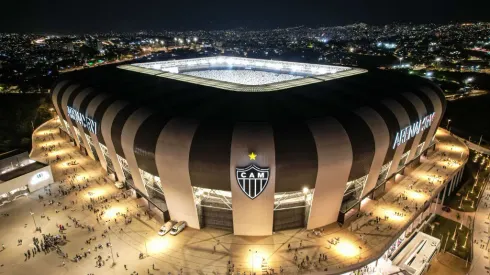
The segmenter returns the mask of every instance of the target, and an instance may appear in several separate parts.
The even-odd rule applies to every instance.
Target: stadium
[[[100,162],[109,175],[132,190],[137,197],[143,197],[152,209],[160,211],[165,220],[185,220],[191,228],[213,227],[231,231],[236,235],[266,236],[280,230],[299,228],[313,229],[334,223],[343,223],[361,210],[364,198],[376,199],[397,182],[397,175],[418,166],[422,157],[435,148],[434,136],[443,116],[446,104],[442,91],[427,79],[390,72],[335,66],[230,57],[203,58],[124,65],[117,67],[107,66],[65,74],[53,88],[52,99],[61,121],[61,132],[90,157]]]

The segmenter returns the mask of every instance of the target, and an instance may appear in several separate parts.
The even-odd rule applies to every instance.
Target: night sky
[[[473,21],[490,21],[489,0],[413,0],[409,1],[365,0],[282,0],[246,0],[240,1],[206,0],[175,0],[169,1],[143,0],[137,1],[111,0],[5,0],[1,2],[0,32],[75,33],[105,31],[171,30],[226,29],[240,27],[257,29],[305,25],[313,27],[342,25],[360,22],[371,24],[383,24],[395,21],[402,22],[424,23],[429,22],[439,23]]]

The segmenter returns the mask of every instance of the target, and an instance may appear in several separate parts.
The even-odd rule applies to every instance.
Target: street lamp
[[[449,125],[451,121],[451,119],[448,119],[447,122],[447,127],[446,127],[449,131]]]
[[[116,266],[114,265],[116,264],[114,260],[114,256],[112,247],[112,243],[110,237],[110,232],[108,232],[108,236],[109,240],[112,260],[112,266]],[[146,241],[145,239],[145,243],[146,245]]]
[[[254,260],[252,251],[253,250],[249,249],[250,255],[250,259],[252,262],[252,272],[250,273],[253,273]]]
[[[30,214],[32,218],[35,225],[35,229],[37,230],[37,226],[34,216],[34,212],[33,214],[32,209],[30,209]]]
[[[403,57],[400,57],[398,58],[400,62],[400,67],[401,65],[401,63],[403,59]]]

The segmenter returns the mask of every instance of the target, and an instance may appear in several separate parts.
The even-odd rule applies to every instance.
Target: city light
[[[449,101],[486,94],[481,74],[490,73],[488,37],[480,35],[490,26],[486,23],[462,24],[388,24],[373,26],[364,24],[330,27],[298,27],[255,30],[228,27],[224,30],[164,30],[155,32],[72,34],[42,37],[28,34],[0,34],[0,67],[3,72],[0,93],[51,94],[49,101],[37,109],[44,113],[6,130],[34,130],[31,140],[33,161],[46,166],[26,175],[23,188],[38,187],[41,192],[29,195],[31,199],[5,206],[15,218],[4,225],[6,231],[28,226],[21,216],[40,215],[43,234],[55,230],[54,224],[67,226],[66,237],[73,241],[79,234],[72,221],[76,219],[83,225],[98,225],[85,207],[93,202],[101,228],[110,231],[96,245],[113,242],[117,270],[137,270],[181,273],[194,272],[223,274],[229,272],[264,273],[275,267],[277,273],[385,274],[385,263],[393,272],[398,263],[429,268],[432,259],[424,256],[424,249],[411,263],[402,251],[411,247],[412,236],[426,229],[426,214],[437,210],[442,218],[456,215],[455,211],[440,208],[443,199],[452,209],[479,208],[479,196],[486,198],[488,155],[476,153],[479,138],[486,145],[485,129],[478,128],[471,143],[456,135],[472,122],[450,111],[453,122],[441,113]],[[282,144],[257,143],[251,135],[259,130],[255,125],[270,124],[271,120],[299,123],[307,126],[288,129],[299,136],[316,134],[312,144],[325,151],[314,168],[318,175],[337,173],[337,188],[314,188],[309,177],[311,165],[297,165],[285,168],[299,178],[291,183],[279,181],[281,159],[269,158]],[[190,156],[181,150],[194,144],[203,124],[214,118],[224,118],[230,126],[239,123],[243,130],[232,132],[239,151],[211,144],[230,139],[229,131],[216,131],[199,146],[214,149],[201,153],[224,155],[230,159],[224,167],[214,167],[213,158],[201,158],[198,180],[214,179],[223,169],[232,185],[204,188],[197,182],[185,190],[179,184],[180,170],[174,168]],[[343,129],[332,124],[342,120],[346,108],[360,117],[366,115],[372,118],[368,126],[359,118],[362,127],[358,129],[354,120],[349,137],[359,134],[359,142],[366,142],[356,130],[372,131],[377,144],[352,161],[355,142],[337,137],[346,136]],[[462,232],[452,227],[450,231],[434,222],[428,230],[447,242],[453,232],[453,241],[442,252],[465,248],[471,252],[473,239],[480,239],[478,230]],[[168,221],[168,211],[176,222],[185,221],[188,228],[176,236],[158,236],[158,229]],[[37,272],[49,274],[84,267],[84,261],[74,263],[68,259],[60,259],[63,265],[45,265]],[[386,112],[414,109],[407,118],[378,115],[362,111],[368,106],[382,105]],[[467,162],[480,167],[472,189],[465,187],[467,176],[460,180]],[[231,200],[238,187],[262,195],[260,199]],[[310,144],[292,139],[288,146],[310,159]],[[240,180],[236,168],[242,166],[262,165],[249,178]],[[144,122],[147,117],[171,121],[162,140],[156,137],[164,124]],[[131,132],[128,138],[114,139],[101,135],[102,122],[120,136]],[[479,224],[479,215],[466,213],[456,226]],[[376,93],[357,96],[351,88],[362,90],[364,84]],[[0,197],[0,203],[10,202],[13,197],[7,189]],[[9,209],[29,205],[32,211],[19,211],[20,216]],[[79,254],[94,246],[87,241],[77,248]],[[407,96],[393,105],[377,101]],[[15,248],[15,238],[4,240],[8,251]],[[257,161],[245,157],[251,148],[257,150]],[[115,115],[127,102],[131,103],[126,115]],[[40,126],[45,114],[58,118]],[[122,184],[121,176],[134,178],[134,184]],[[103,263],[112,257],[108,243]],[[318,257],[321,252],[329,255],[327,262]],[[472,119],[474,124],[486,120],[483,116]],[[135,259],[139,252],[146,253],[139,262]],[[439,243],[434,241],[431,248],[440,250]],[[124,254],[127,250],[133,260],[128,262]],[[148,147],[154,154],[141,155]],[[131,87],[143,87],[138,95]],[[144,111],[130,116],[129,112],[140,109]],[[363,172],[355,177],[349,170]],[[86,263],[89,273],[94,261]],[[451,126],[457,126],[457,133],[451,133]],[[390,155],[380,150],[388,146]],[[125,63],[109,66],[115,60]],[[127,213],[133,220],[120,216]],[[9,191],[16,195],[20,188]]]

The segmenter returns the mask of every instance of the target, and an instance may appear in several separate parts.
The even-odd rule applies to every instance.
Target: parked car
[[[167,234],[172,228],[175,223],[174,221],[169,221],[163,225],[160,229],[158,233],[158,235],[163,236]]]
[[[447,206],[443,206],[442,209],[444,211],[449,213],[450,211],[451,213],[451,208]]]
[[[187,225],[185,221],[181,221],[179,222],[173,226],[171,230],[170,229],[170,234],[172,235],[176,235],[180,233],[186,226]]]

